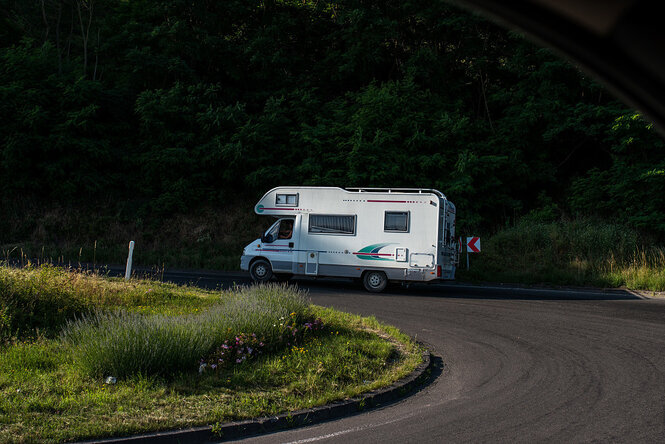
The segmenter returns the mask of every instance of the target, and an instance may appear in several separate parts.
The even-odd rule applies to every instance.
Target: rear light
[[[440,278],[442,275],[442,269],[441,265],[438,265],[437,268],[437,278]]]

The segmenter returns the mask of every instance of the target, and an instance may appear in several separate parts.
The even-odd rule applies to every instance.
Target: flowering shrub
[[[319,318],[300,323],[294,311],[287,318],[281,317],[282,323],[272,325],[280,330],[276,342],[265,344],[265,337],[260,338],[254,333],[248,334],[240,333],[231,339],[226,340],[209,356],[200,360],[199,365],[199,374],[203,373],[209,369],[216,372],[223,368],[226,368],[243,363],[261,354],[266,350],[275,351],[287,347],[295,347],[309,336],[324,329],[323,321]]]
[[[277,349],[283,348],[284,345],[289,346],[294,345],[302,341],[307,336],[312,333],[323,329],[323,324],[320,318],[305,322],[299,323],[295,313],[291,313],[289,319],[280,318],[283,322],[279,324],[280,332],[275,347]]]
[[[199,373],[203,373],[206,368],[216,370],[236,364],[240,364],[262,353],[262,349],[265,345],[263,340],[259,339],[255,333],[249,334],[241,333],[230,340],[225,340],[223,344],[219,347],[206,359],[201,359],[199,366]]]
[[[147,314],[120,310],[111,312],[99,310],[68,323],[60,337],[64,344],[72,347],[75,362],[89,374],[95,376],[113,375],[119,378],[134,374],[174,376],[203,357],[198,368],[203,372],[208,366],[218,368],[221,358],[225,366],[233,354],[233,364],[241,363],[253,357],[263,348],[281,342],[276,339],[287,336],[286,331],[293,337],[293,329],[303,330],[301,319],[306,319],[308,311],[304,293],[295,287],[275,285],[260,285],[247,288],[238,288],[222,293],[219,302],[202,311],[183,315]],[[234,332],[253,332],[244,334]]]

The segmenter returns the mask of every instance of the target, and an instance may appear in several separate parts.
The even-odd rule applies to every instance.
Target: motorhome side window
[[[318,234],[331,234],[354,235],[355,231],[356,223],[355,224],[356,216],[354,215],[321,215],[311,214],[309,217],[309,233]]]
[[[297,206],[298,204],[298,194],[276,194],[276,199],[275,204],[281,206]]]
[[[384,227],[384,231],[395,232],[409,232],[409,212],[397,212],[385,211]]]

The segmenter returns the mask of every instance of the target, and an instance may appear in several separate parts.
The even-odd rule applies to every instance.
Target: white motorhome
[[[273,216],[278,219],[262,236],[245,247],[241,259],[241,269],[249,272],[255,281],[262,282],[270,280],[273,276],[287,278],[295,275],[360,278],[368,291],[381,292],[389,281],[431,281],[437,279],[454,279],[458,256],[458,246],[455,236],[455,207],[441,192],[431,189],[398,189],[315,187],[278,187],[267,192],[254,207],[257,214]]]

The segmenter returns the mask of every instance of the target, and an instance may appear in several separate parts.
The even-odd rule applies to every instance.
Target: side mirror
[[[264,243],[271,243],[273,242],[273,238],[272,234],[263,234],[261,237],[261,241]]]

